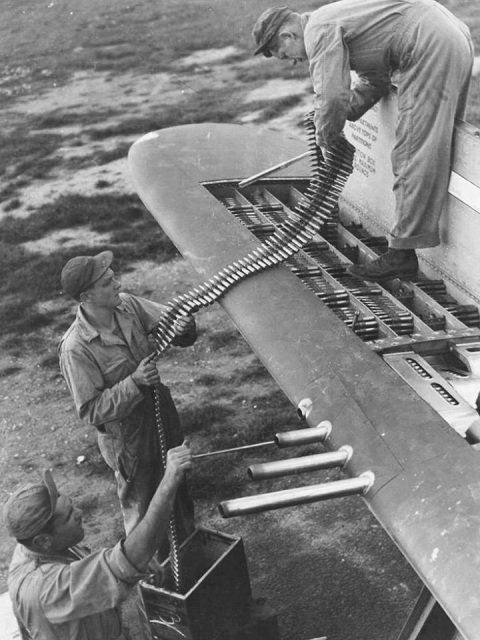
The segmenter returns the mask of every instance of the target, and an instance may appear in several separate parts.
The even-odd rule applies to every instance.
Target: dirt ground
[[[325,635],[330,640],[394,640],[421,585],[417,578],[359,498],[345,500],[226,521],[217,514],[217,496],[231,497],[236,483],[222,485],[222,474],[209,470],[214,489],[197,488],[196,505],[199,524],[243,537],[254,595],[265,597],[278,614],[282,639],[304,640]],[[105,112],[97,123],[89,123],[88,130],[113,128],[121,124],[116,113],[108,115],[112,104],[122,108],[132,119],[181,102],[185,94],[229,86],[233,74],[241,74],[262,63],[257,60],[231,62],[239,52],[234,46],[200,50],[179,59],[169,72],[144,73],[79,70],[65,83],[45,88],[37,94],[24,93],[5,104],[0,119],[5,132],[28,118],[74,112],[80,121],[47,128],[66,140],[56,151],[57,162],[47,177],[31,180],[17,189],[14,208],[11,199],[2,200],[0,222],[10,216],[24,218],[62,196],[128,195],[134,193],[125,156],[93,166],[87,159],[130,143],[139,136],[127,132],[98,139],[86,134],[82,115]],[[84,510],[87,539],[92,547],[110,544],[123,534],[113,482],[98,452],[92,428],[78,420],[55,361],[55,346],[60,334],[57,324],[39,328],[36,337],[42,341],[30,349],[3,348],[0,357],[0,436],[1,500],[19,484],[36,478],[41,468],[52,467],[58,484]],[[257,366],[254,357],[240,339],[224,348],[208,336],[235,332],[222,310],[215,306],[199,316],[200,337],[193,349],[171,349],[163,364],[163,379],[171,388],[181,414],[218,402],[218,390],[202,387],[199,381],[209,375],[226,383],[242,370]],[[311,103],[308,80],[273,78],[242,93],[239,98],[246,107],[238,121],[267,126],[301,137],[299,122]],[[190,288],[196,278],[182,258],[159,264],[151,260],[136,260],[122,276],[123,287],[163,301]],[[27,252],[46,255],[71,246],[103,247],[110,234],[94,232],[88,224],[70,229],[57,229],[22,245]],[[273,406],[278,400],[274,383],[266,375],[242,382],[242,393],[225,399],[239,423],[257,410],[253,399],[260,393],[265,403]],[[61,298],[57,289],[49,300],[39,303],[39,310],[62,317],[64,326],[73,318],[74,305]],[[8,563],[14,544],[0,530],[0,592],[5,591]],[[265,102],[297,95],[297,104],[262,123]],[[199,450],[211,446],[204,434],[192,435],[192,445]],[[131,605],[126,614],[132,638],[139,637]],[[234,458],[238,477],[255,457]],[[204,480],[205,471],[193,471],[190,480],[192,487]],[[298,426],[292,407],[286,410],[285,422]]]

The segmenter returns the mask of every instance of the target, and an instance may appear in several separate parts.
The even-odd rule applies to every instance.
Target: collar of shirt
[[[111,344],[125,341],[110,332],[104,331],[100,331],[91,324],[88,320],[81,305],[78,306],[76,317],[76,324],[80,337],[89,343],[97,337],[104,343]],[[114,312],[114,317],[126,341],[130,338],[135,315],[132,311],[128,309],[123,300]]]

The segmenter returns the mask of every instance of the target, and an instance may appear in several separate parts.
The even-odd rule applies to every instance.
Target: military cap
[[[252,32],[256,45],[254,55],[262,54],[266,57],[272,57],[269,46],[281,26],[293,12],[289,7],[285,6],[269,8],[257,19]]]
[[[57,502],[58,491],[50,471],[46,470],[43,476],[43,481],[35,484],[28,484],[16,490],[5,503],[3,510],[4,523],[9,534],[19,540],[31,538],[42,531],[45,526],[54,514]]]
[[[113,260],[113,253],[108,250],[100,253],[94,256],[78,256],[68,261],[62,270],[61,277],[61,283],[63,292],[77,299],[80,293],[84,291],[101,278],[110,266]]]

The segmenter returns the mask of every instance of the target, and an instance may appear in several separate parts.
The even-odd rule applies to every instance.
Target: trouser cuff
[[[402,238],[389,236],[389,247],[393,249],[401,249],[405,250],[410,249],[416,249],[429,248],[437,246],[440,244],[440,238],[436,235],[429,234],[427,235],[421,235]]]

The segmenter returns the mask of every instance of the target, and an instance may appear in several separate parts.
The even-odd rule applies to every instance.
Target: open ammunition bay
[[[372,259],[387,249],[387,238],[371,236],[360,226],[341,219],[337,211],[336,219],[325,222],[319,234],[284,263],[343,323],[380,355],[389,366],[393,369],[462,436],[477,419],[476,402],[480,389],[480,314],[474,300],[469,304],[457,300],[450,294],[445,281],[428,279],[420,273],[415,281],[392,280],[384,284],[368,282],[350,274],[347,269],[359,253]],[[298,222],[294,209],[308,186],[307,179],[269,178],[239,191],[234,181],[217,181],[203,184],[225,207],[264,244],[287,223]]]

